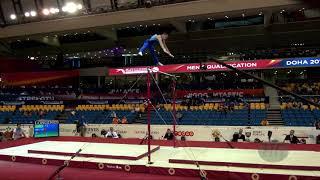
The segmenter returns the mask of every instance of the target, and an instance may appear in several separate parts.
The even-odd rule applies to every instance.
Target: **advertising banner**
[[[264,96],[264,90],[262,89],[236,89],[234,90],[192,90],[188,91],[178,90],[176,92],[176,96],[177,98],[190,97],[200,97],[209,96],[209,95],[213,97],[231,97],[233,96],[242,97],[246,95]]]
[[[266,69],[288,68],[305,67],[313,67],[320,66],[320,58],[290,58],[286,59],[262,59],[258,60],[236,61],[229,61],[225,63],[235,68],[242,70]],[[201,72],[220,71],[224,71],[229,70],[225,66],[212,62],[207,62],[200,65],[200,63],[182,64],[175,64],[160,66],[150,66],[152,72],[178,73],[186,73]],[[112,68],[109,69],[109,76],[127,75],[142,74],[147,74],[147,66],[142,66],[138,67],[134,67]]]

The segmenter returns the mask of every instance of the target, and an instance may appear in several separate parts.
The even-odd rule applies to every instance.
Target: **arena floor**
[[[109,171],[118,171],[126,173],[133,173],[154,174],[172,176],[178,176],[197,177],[199,174],[199,167],[195,166],[195,162],[199,162],[201,170],[205,172],[209,178],[230,179],[232,177],[239,177],[246,179],[255,176],[282,179],[299,177],[299,179],[320,179],[320,163],[318,160],[320,157],[320,152],[315,151],[297,150],[289,150],[283,149],[279,150],[243,149],[218,148],[196,147],[179,147],[175,148],[168,146],[161,146],[153,145],[152,164],[148,164],[148,159],[146,155],[147,149],[147,145],[140,145],[112,143],[104,143],[69,141],[42,141],[0,149],[0,160],[33,163],[31,164],[53,165],[57,166],[61,165],[71,158],[71,153],[75,153],[80,147],[84,150],[80,152],[80,156],[75,157],[68,165],[72,168],[97,169]],[[282,151],[286,153],[280,153],[281,158],[271,159],[263,157],[263,155],[272,156],[277,151]],[[131,159],[143,155],[143,157],[136,159]],[[51,154],[55,152],[67,154]],[[266,150],[270,154],[263,154]],[[81,154],[85,154],[90,156],[81,156]],[[41,152],[35,152],[30,152],[30,150]],[[100,155],[107,156],[106,159]]]

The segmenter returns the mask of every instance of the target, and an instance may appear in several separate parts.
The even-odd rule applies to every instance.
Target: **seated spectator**
[[[117,116],[115,111],[112,111],[111,116],[112,118],[116,118]]]
[[[231,141],[234,142],[238,142],[238,136],[239,138],[238,132],[234,132],[233,136]]]
[[[268,126],[269,124],[269,122],[265,119],[264,118],[261,122],[261,126]]]
[[[238,139],[243,139],[241,140],[245,141],[245,135],[243,133],[243,129],[241,129],[239,130]]]
[[[183,113],[182,115],[179,111],[176,115],[176,119],[179,120],[181,120],[183,117]]]
[[[291,144],[298,144],[299,142],[298,138],[294,135],[294,132],[296,131],[292,130],[291,130],[289,135],[286,136],[283,142],[288,141],[290,141]]]
[[[0,142],[6,141],[3,139],[5,139],[4,136],[3,132],[0,132]]]
[[[175,139],[174,138],[174,135],[170,129],[167,129],[167,131],[164,137],[164,139],[171,140]]]
[[[128,122],[126,117],[124,116],[122,119],[121,124],[127,124]]]
[[[102,129],[100,134],[103,136],[105,136],[107,133],[108,132],[104,129]]]
[[[94,132],[92,135],[92,138],[97,138],[98,137]]]
[[[212,134],[213,137],[215,142],[220,142],[220,139],[221,135],[220,131],[216,130],[214,130]]]
[[[112,123],[113,124],[119,124],[119,119],[116,117],[114,117]]]
[[[13,134],[13,139],[16,140],[23,138],[25,138],[26,137],[25,132],[24,134],[22,127],[21,129],[21,125],[19,122],[17,125],[17,128],[14,129]]]
[[[239,139],[241,139],[244,143],[245,139],[245,135],[243,133],[243,129],[240,129],[239,132],[235,132],[233,136],[232,142],[238,142]]]
[[[2,140],[6,141],[9,140],[13,140],[12,136],[13,138],[13,131],[9,131],[10,129],[11,128],[7,128],[5,132],[3,133],[4,139]]]
[[[114,131],[113,127],[110,127],[109,131],[106,133],[105,137],[110,138],[119,138],[118,134],[116,134],[118,133]]]
[[[316,121],[315,124],[316,129],[320,129],[320,121]]]

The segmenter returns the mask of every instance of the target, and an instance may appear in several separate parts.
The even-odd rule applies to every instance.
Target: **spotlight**
[[[55,14],[56,13],[56,9],[54,8],[50,8],[50,12],[51,14]]]
[[[62,11],[65,12],[67,12],[67,7],[65,5],[63,8],[62,6]]]
[[[81,4],[78,4],[77,7],[80,11],[83,7]]]
[[[31,11],[30,14],[33,18],[34,17],[38,14],[34,11]]]
[[[74,2],[70,2],[66,4],[62,9],[63,12],[74,13],[79,10],[83,8],[84,7],[80,4],[75,4]]]
[[[28,12],[26,12],[25,15],[25,17],[30,17],[30,13]]]
[[[43,9],[42,13],[47,16],[48,15],[50,14],[50,11],[47,9]]]
[[[17,18],[15,14],[11,14],[10,17],[11,20],[15,20]]]

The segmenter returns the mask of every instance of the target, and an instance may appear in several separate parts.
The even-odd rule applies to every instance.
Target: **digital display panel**
[[[53,120],[36,120],[34,126],[34,136],[35,138],[50,137],[55,137],[59,136],[59,121]]]

